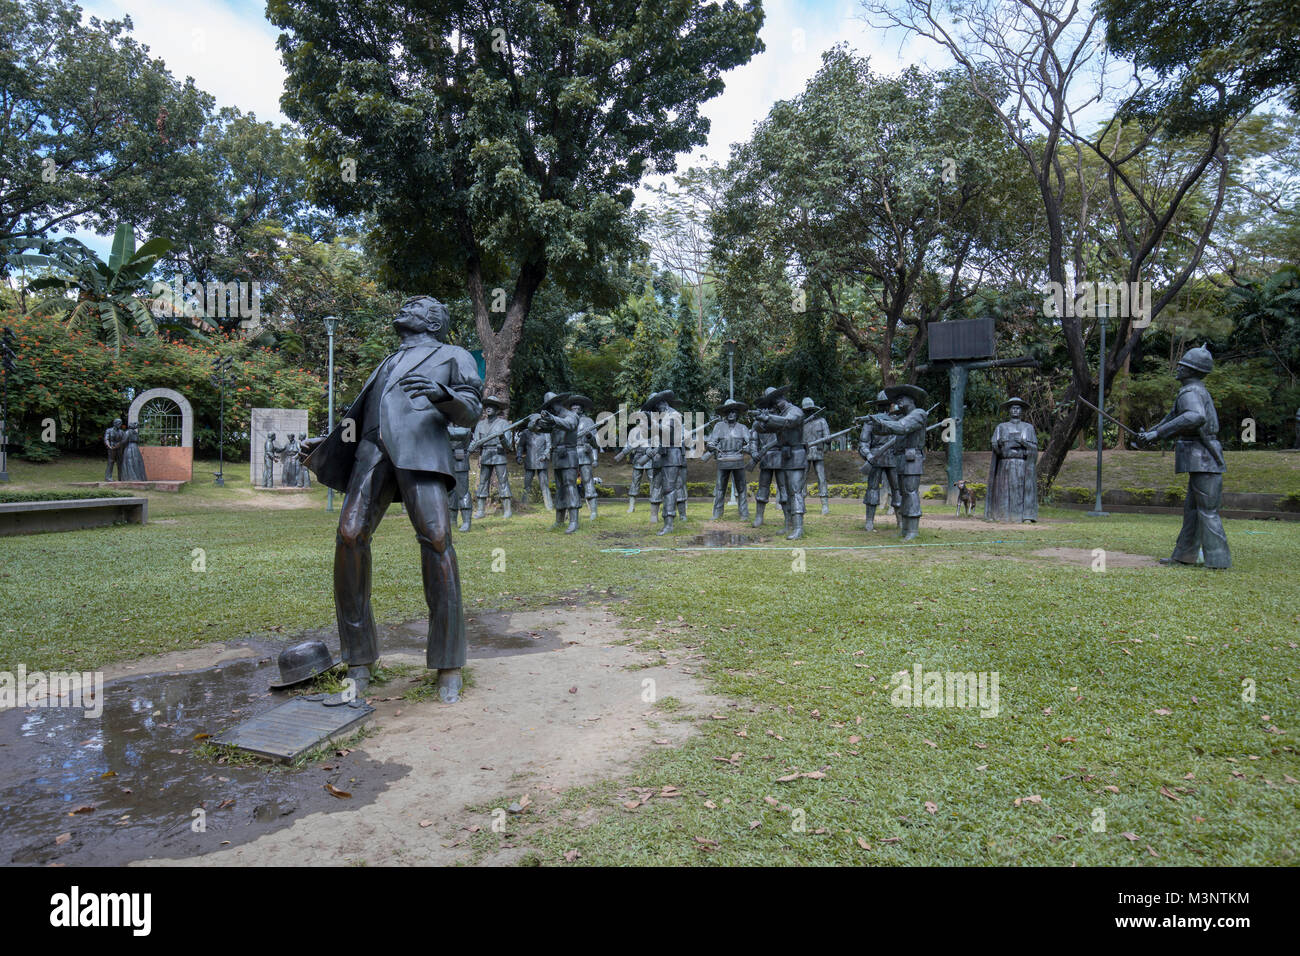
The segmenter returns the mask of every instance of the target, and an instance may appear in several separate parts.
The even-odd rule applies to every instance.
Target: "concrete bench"
[[[143,497],[106,498],[0,503],[0,536],[74,530],[108,526],[120,523],[147,523],[148,498]]]

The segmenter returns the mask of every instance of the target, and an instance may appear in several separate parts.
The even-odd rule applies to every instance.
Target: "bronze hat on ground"
[[[326,672],[342,662],[333,658],[325,644],[318,640],[309,640],[288,647],[279,654],[278,661],[280,676],[280,682],[270,684],[270,689],[275,690],[283,689],[303,682]]]

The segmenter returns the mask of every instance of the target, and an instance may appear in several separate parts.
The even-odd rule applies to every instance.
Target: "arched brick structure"
[[[140,447],[148,480],[166,480],[191,481],[193,476],[193,413],[191,403],[180,393],[170,388],[157,388],[147,390],[136,397],[129,408],[128,422],[138,422],[140,413],[145,404],[155,398],[166,398],[178,406],[181,416],[180,444],[176,446],[148,445],[142,443]]]

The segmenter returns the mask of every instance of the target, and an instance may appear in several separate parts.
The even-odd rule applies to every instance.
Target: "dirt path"
[[[370,762],[408,768],[364,805],[352,808],[341,798],[330,812],[314,812],[250,842],[187,859],[143,861],[148,864],[250,865],[365,864],[441,865],[468,860],[469,827],[492,828],[492,809],[529,794],[529,813],[542,812],[561,790],[618,775],[662,740],[677,745],[692,733],[692,722],[680,716],[716,711],[723,704],[705,692],[703,681],[684,672],[679,662],[646,667],[646,653],[616,642],[627,638],[610,613],[599,606],[523,612],[510,615],[511,630],[556,632],[563,644],[554,651],[471,660],[474,683],[458,705],[375,699],[377,732],[355,746]],[[658,698],[672,696],[684,705],[669,718],[643,699],[643,681],[653,680]],[[528,850],[511,846],[480,862],[512,863]],[[418,655],[405,650],[383,656],[384,663],[423,663]],[[350,782],[341,779],[335,785],[346,790]]]

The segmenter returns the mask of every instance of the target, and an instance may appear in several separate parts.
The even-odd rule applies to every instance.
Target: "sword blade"
[[[1139,433],[1120,422],[1104,411],[1081,396],[1076,396],[1077,401],[1101,415],[1102,417],[1116,425],[1137,438]]]

